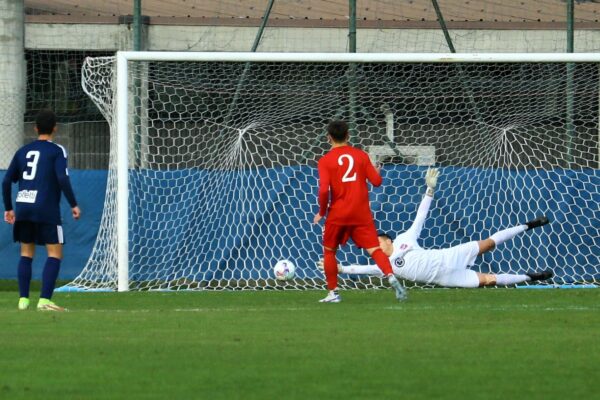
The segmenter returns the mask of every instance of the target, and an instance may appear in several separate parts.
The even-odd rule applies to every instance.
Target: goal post
[[[600,53],[405,54],[343,53],[119,52],[100,66],[91,61],[84,63],[83,86],[100,108],[106,109],[111,126],[114,191],[106,194],[105,229],[100,232],[90,262],[72,285],[79,287],[106,287],[124,291],[132,289],[131,259],[136,258],[136,268],[149,268],[153,273],[135,271],[135,289],[309,288],[323,285],[314,265],[318,260],[320,243],[313,229],[309,235],[299,232],[300,221],[315,200],[314,161],[325,151],[324,122],[334,117],[349,115],[345,92],[326,98],[330,90],[344,91],[345,66],[360,65],[359,123],[353,143],[365,149],[377,149],[375,156],[389,155],[391,165],[384,167],[384,189],[376,189],[372,199],[379,228],[399,233],[409,225],[423,187],[423,165],[434,163],[442,168],[443,177],[431,220],[422,234],[426,244],[442,248],[474,239],[541,213],[552,212],[554,206],[570,208],[557,221],[565,231],[558,235],[550,230],[522,237],[482,263],[482,271],[522,272],[525,267],[570,269],[559,277],[566,282],[595,282],[598,276],[598,229],[588,219],[583,229],[566,228],[573,221],[598,217],[598,115],[582,116],[573,169],[567,170],[560,164],[571,149],[563,149],[564,109],[559,94],[565,87],[564,64],[600,63]],[[131,168],[131,115],[140,113],[132,99],[132,69],[138,63],[145,63],[149,98],[140,103],[155,108],[143,111],[153,119],[144,130],[152,130],[154,144],[142,168]],[[157,210],[180,214],[189,206],[198,225],[184,228],[199,242],[185,245],[205,247],[182,256],[182,247],[158,235],[166,226],[182,240],[186,240],[167,218],[143,222],[143,229],[132,225]],[[577,72],[575,101],[586,112],[599,112],[599,73]],[[227,127],[218,111],[226,113],[241,65],[248,63],[262,67],[243,82],[246,99],[236,120]],[[277,257],[295,258],[301,272],[296,282],[276,283],[268,272]],[[270,252],[262,248],[292,231],[291,240],[302,240],[302,252],[286,248]],[[232,249],[219,249],[210,235],[227,233],[220,224],[230,222]],[[346,287],[378,287],[379,280],[342,277]],[[218,184],[226,200],[241,208],[214,205],[209,193]],[[200,206],[231,214],[219,220],[196,207],[194,201],[207,201]],[[401,161],[385,150],[387,145],[394,150],[428,162]],[[148,244],[132,242],[132,230],[156,230],[145,233]],[[477,119],[483,111],[483,121],[473,121],[468,102],[480,101]],[[155,211],[145,202],[132,219],[133,202],[157,201]],[[277,193],[278,180],[295,180],[294,186]],[[140,188],[132,191],[131,178],[146,174]],[[175,264],[186,257],[194,258],[180,274]],[[356,252],[342,258],[342,262],[366,261]],[[198,234],[198,228],[213,224],[215,232]],[[536,262],[509,259],[514,256],[528,257],[533,252]],[[184,189],[167,179],[184,182],[197,179]],[[102,81],[96,81],[94,68],[104,68]],[[295,128],[289,144],[285,143],[287,127]],[[546,234],[569,243],[557,243],[541,238]],[[228,187],[227,179],[235,179],[242,187]],[[164,246],[163,254],[151,247],[153,242]],[[173,196],[178,205],[169,204],[164,197]],[[290,209],[294,216],[275,216]],[[470,194],[466,201],[457,190]],[[327,104],[333,98],[344,104]],[[454,63],[468,68],[451,69]],[[574,261],[585,265],[563,266]],[[213,258],[203,260],[203,251]],[[557,67],[535,67],[546,63]],[[493,86],[514,83],[515,87]],[[267,213],[261,207],[274,207]]]
[[[128,262],[129,246],[129,224],[128,220],[129,210],[129,180],[128,176],[129,170],[129,109],[128,111],[129,102],[128,59],[125,53],[117,52],[117,69],[116,73],[117,81],[116,101],[117,121],[117,190],[116,192],[117,216],[116,220],[117,228],[117,247],[118,291],[129,291],[129,266]]]

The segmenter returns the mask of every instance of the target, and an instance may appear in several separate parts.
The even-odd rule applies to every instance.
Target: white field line
[[[398,304],[382,307],[364,307],[356,306],[364,310],[381,310],[402,311],[409,312],[413,311],[440,310],[446,310],[450,311],[454,310],[493,311],[515,311],[522,310],[551,312],[560,311],[595,311],[600,310],[600,306],[586,307],[588,306],[557,306],[553,307],[535,306],[525,304],[510,306],[488,306],[484,305],[462,306],[434,306],[430,305],[416,306],[409,304],[406,305]],[[264,307],[254,308],[240,307],[210,308],[187,308],[165,309],[160,308],[152,309],[82,309],[78,310],[69,309],[69,313],[149,313],[164,313],[168,312],[185,313],[219,313],[228,312],[232,313],[243,312],[268,312],[275,311],[279,312],[284,311],[289,312],[322,310],[329,307],[333,308],[337,306],[333,304],[324,304],[311,307]],[[22,313],[24,312],[14,309],[9,310],[0,310],[0,314],[16,312]],[[43,314],[51,314],[47,312]]]

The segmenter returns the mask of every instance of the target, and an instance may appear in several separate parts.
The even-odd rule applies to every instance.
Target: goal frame
[[[129,186],[129,134],[128,130],[129,118],[128,61],[153,61],[254,62],[349,63],[521,63],[525,62],[538,63],[567,63],[600,62],[600,53],[283,53],[217,52],[187,52],[117,51],[116,56],[116,107],[117,149],[116,220],[118,285],[118,292],[129,291],[129,245],[128,241],[129,233]]]

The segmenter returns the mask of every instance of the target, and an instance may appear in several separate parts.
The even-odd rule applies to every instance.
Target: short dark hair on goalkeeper
[[[339,143],[343,142],[347,140],[348,134],[348,125],[345,121],[341,120],[333,120],[328,124],[327,129],[328,133],[334,141]]]
[[[379,232],[378,235],[378,237],[382,238],[387,239],[393,242],[393,241],[392,237],[388,234],[387,233]]]
[[[56,115],[52,110],[48,109],[44,109],[37,114],[35,123],[39,134],[52,134],[56,125]]]

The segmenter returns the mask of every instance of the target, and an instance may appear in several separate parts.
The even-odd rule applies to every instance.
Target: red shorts
[[[325,224],[323,238],[323,246],[332,249],[336,249],[340,244],[344,246],[350,237],[358,247],[367,249],[377,247],[379,247],[379,242],[377,232],[374,223],[372,223],[365,225],[335,225],[326,221]]]

